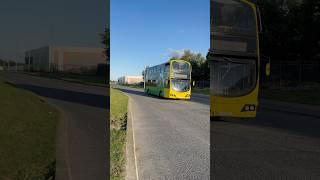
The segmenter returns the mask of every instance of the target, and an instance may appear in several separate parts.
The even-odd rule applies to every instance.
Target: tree
[[[106,56],[106,60],[109,65],[110,59],[110,30],[109,28],[105,28],[104,34],[100,35],[102,36],[102,44],[105,45],[105,52],[104,52]]]
[[[262,13],[262,19],[264,30],[261,35],[261,53],[274,59],[281,59],[282,61],[299,60],[305,61],[319,59],[320,49],[320,1],[318,0],[276,0],[266,0],[262,1],[261,0],[259,5]]]
[[[192,61],[199,65],[202,65],[200,64],[204,63],[205,59],[200,53],[194,53],[190,50],[185,50],[183,54],[180,58],[181,59],[185,60],[189,62],[193,62]]]
[[[304,0],[300,7],[299,20],[300,41],[299,43],[301,48],[301,55],[309,59],[317,59],[317,55],[318,57],[320,53],[320,0]],[[319,56],[318,59],[319,61]]]
[[[106,57],[105,61],[106,59],[106,84],[109,84],[110,74],[110,30],[109,28],[105,28],[104,34],[101,35],[102,39],[102,43],[105,47],[105,51],[104,52]]]

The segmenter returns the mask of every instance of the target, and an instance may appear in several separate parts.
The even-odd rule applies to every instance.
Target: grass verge
[[[133,85],[125,85],[125,86],[133,88],[141,89],[145,88],[144,87],[140,85],[136,85],[132,84]]]
[[[320,105],[320,95],[318,91],[310,90],[289,90],[291,91],[285,90],[261,90],[261,94],[260,97],[262,98],[275,100],[289,102],[304,104],[316,105]]]
[[[9,180],[13,179],[22,180],[46,180],[54,177],[55,169],[55,145],[56,129],[60,112],[32,93],[12,86],[6,83],[0,81],[0,143],[0,179]]]
[[[128,97],[122,92],[116,89],[110,88],[110,95],[111,101],[110,106],[111,104],[110,110],[111,114],[110,119],[110,132],[111,146],[110,150],[111,168],[111,180],[123,180],[125,173],[125,151],[126,133],[127,115]]]
[[[298,103],[305,104],[316,105],[320,105],[320,93],[319,95],[320,88],[320,84],[318,83],[303,83],[305,84],[300,84],[296,86],[290,87],[291,86],[284,87],[278,88],[280,87],[274,88],[264,88],[260,90],[260,97],[263,98],[277,100],[281,101]]]

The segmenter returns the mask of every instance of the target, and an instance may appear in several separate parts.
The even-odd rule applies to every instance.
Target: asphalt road
[[[132,121],[134,134],[135,134],[136,160],[138,175],[140,180],[159,179],[184,179],[201,180],[210,179],[210,146],[209,99],[195,96],[191,101],[181,100],[170,100],[146,95],[139,89],[121,87],[121,90],[125,92],[130,96],[131,102]]]
[[[265,108],[260,108],[257,118],[249,120],[229,119],[225,119],[222,121],[215,121],[211,122],[211,176],[213,180],[276,180],[320,180],[320,119],[291,112],[268,110]]]
[[[173,100],[168,100],[146,95],[140,90],[131,88],[121,89],[130,96],[134,130],[139,179],[206,179],[223,180],[259,180],[270,179],[299,180],[320,179],[320,118],[282,111],[278,111],[262,108],[258,112],[257,118],[249,120],[227,119],[220,121],[209,122],[209,99],[199,96],[194,96],[191,101]],[[20,87],[30,90],[44,97],[65,111],[65,121],[60,128],[57,164],[57,180],[64,179],[106,179],[108,169],[107,164],[106,123],[108,99],[105,88],[88,86],[61,81],[18,74],[0,72],[0,78],[12,81]],[[209,151],[211,143],[211,153]]]
[[[22,74],[14,73],[0,72],[0,79],[6,80],[15,84],[19,87],[29,90],[43,97],[56,106],[64,112],[64,118],[59,123],[57,138],[57,159],[56,180],[87,180],[91,179],[98,180],[104,180],[108,179],[108,171],[109,171],[107,159],[108,159],[107,130],[110,130],[107,126],[108,119],[109,99],[106,88],[85,85],[67,82],[59,80],[43,78]]]
[[[147,96],[140,90],[126,88],[122,90],[128,93],[133,101],[132,107],[137,154],[137,160],[139,179],[209,179],[208,164],[208,157],[210,157],[210,179],[215,180],[267,180],[271,179],[280,180],[320,180],[320,118],[306,115],[300,112],[291,112],[286,109],[278,109],[262,104],[256,119],[237,119],[225,118],[220,121],[210,121],[210,143],[208,143],[208,122],[209,110],[208,101],[205,97],[193,96],[192,102],[160,99],[156,97]],[[211,144],[210,155],[207,154]]]

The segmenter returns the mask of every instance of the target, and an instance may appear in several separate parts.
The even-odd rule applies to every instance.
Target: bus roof
[[[156,65],[150,66],[146,66],[146,69],[151,68],[153,68],[160,65],[164,65],[168,64],[172,61],[184,61],[190,64],[191,63],[187,61],[182,59],[171,59],[167,61],[167,62]]]

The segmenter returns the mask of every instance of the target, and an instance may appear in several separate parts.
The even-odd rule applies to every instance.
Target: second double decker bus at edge
[[[145,84],[144,91],[149,94],[161,97],[173,99],[190,99],[191,95],[191,65],[189,62],[182,60],[170,60],[169,62],[155,66],[146,68],[144,74],[144,80]]]
[[[258,103],[259,81],[260,54],[259,47],[259,33],[261,29],[261,21],[258,8],[255,1],[251,0],[211,0],[211,36],[210,49],[207,57],[210,65],[210,74],[211,118],[216,119],[220,117],[230,117],[251,118],[256,117]]]

